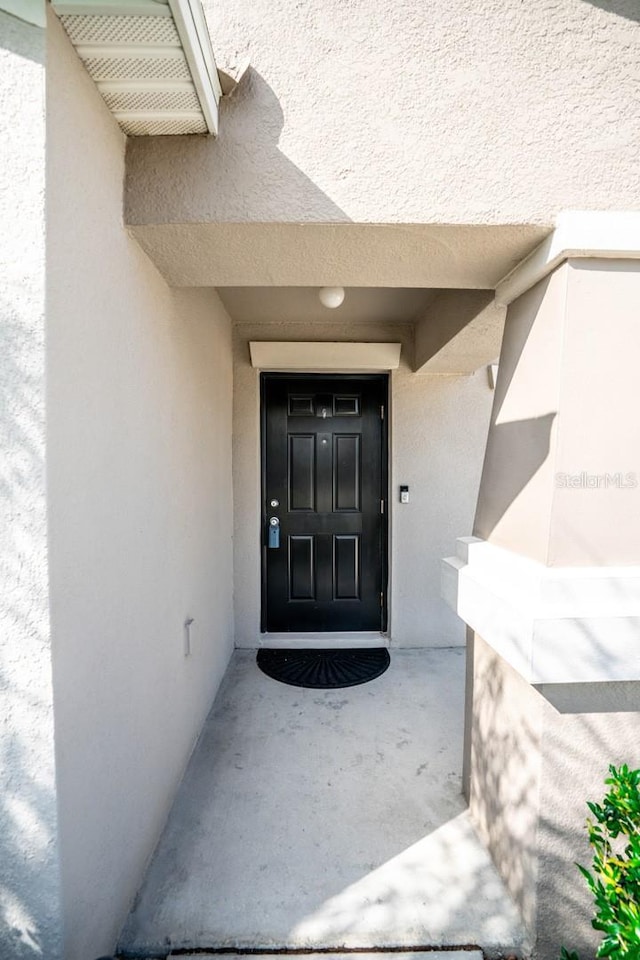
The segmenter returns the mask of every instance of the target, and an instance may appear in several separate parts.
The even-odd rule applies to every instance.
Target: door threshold
[[[389,647],[391,638],[375,631],[360,631],[356,632],[301,632],[263,633],[258,644],[261,648],[278,649],[313,649]]]

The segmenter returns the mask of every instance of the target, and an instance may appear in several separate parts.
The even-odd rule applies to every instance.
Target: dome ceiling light
[[[319,288],[318,296],[321,303],[328,309],[336,309],[343,303],[345,296],[345,291],[343,287],[329,286]]]

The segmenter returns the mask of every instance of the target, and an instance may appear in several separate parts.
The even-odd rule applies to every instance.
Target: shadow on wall
[[[562,802],[567,783],[561,779],[553,785],[554,797],[539,795],[541,771],[538,762],[541,718],[530,698],[540,695],[523,689],[523,701],[517,724],[509,725],[504,719],[513,713],[513,692],[506,694],[503,667],[497,654],[492,653],[484,658],[476,679],[476,723],[474,731],[472,786],[475,816],[488,840],[492,855],[534,938],[536,956],[543,958],[559,956],[561,946],[593,946],[589,931],[588,897],[573,861],[588,862],[588,850],[579,823],[564,822],[558,827],[556,818],[544,812]],[[566,755],[561,759],[567,774],[581,762],[578,746],[568,743]],[[544,890],[545,880],[553,889]],[[540,820],[537,815],[540,801]]]
[[[638,22],[640,22],[640,7],[637,0],[586,0],[586,2],[607,12]]]
[[[220,134],[218,138],[194,137],[129,138],[127,145],[127,167],[146,164],[146,151],[152,148],[155,181],[162,186],[163,217],[174,222],[184,221],[184,210],[198,210],[200,220],[204,222],[231,219],[238,222],[238,210],[245,210],[247,222],[273,222],[282,220],[282,197],[286,197],[289,221],[349,222],[350,218],[292,162],[283,154],[278,145],[284,125],[284,114],[276,93],[255,69],[251,67],[231,99],[223,98],[220,104]],[[135,224],[134,195],[125,190],[125,222]],[[153,138],[154,144],[144,143]]]
[[[580,713],[586,704],[578,699],[575,709],[558,714],[552,707],[546,707],[549,744],[546,751],[539,831],[539,846],[542,852],[540,867],[541,880],[538,907],[538,950],[541,957],[557,958],[560,944],[578,952],[581,957],[593,956],[603,936],[591,928],[594,911],[593,898],[575,864],[591,866],[592,854],[587,835],[588,800],[600,801],[606,789],[604,782],[610,764],[628,763],[633,768],[640,766],[640,750],[637,737],[637,688],[622,690],[619,684],[591,684],[597,691],[598,709]],[[585,630],[593,645],[598,646],[597,640]]]
[[[593,899],[575,864],[591,865],[591,855],[585,823],[588,815],[587,800],[599,800],[604,792],[604,780],[610,763],[640,767],[640,747],[637,741],[637,684],[601,683],[531,687],[508,667],[485,643],[483,656],[477,660],[474,713],[472,787],[474,820],[479,823],[499,870],[535,938],[535,954],[542,960],[556,960],[563,945],[585,956],[593,956],[601,936],[592,929]],[[598,637],[585,626],[583,630],[593,658],[607,656]]]
[[[474,815],[501,875],[518,906],[528,927],[535,930],[535,909],[533,894],[536,860],[535,829],[533,799],[537,791],[537,771],[531,766],[531,758],[537,755],[539,735],[532,717],[527,714],[519,718],[519,724],[505,724],[505,718],[512,715],[511,705],[507,702],[500,658],[491,651],[483,660],[474,680],[474,719],[470,791]],[[505,808],[516,822],[506,821]]]
[[[42,699],[40,677],[32,674],[51,670],[38,661],[48,650],[46,599],[41,592],[37,555],[45,526],[43,494],[44,462],[42,449],[41,382],[39,364],[30,364],[27,359],[41,354],[37,331],[22,319],[21,292],[16,291],[15,303],[5,299],[0,305],[0,354],[2,358],[2,377],[0,381],[0,448],[5,451],[0,476],[0,501],[3,505],[0,534],[0,583],[7,585],[0,599],[3,643],[0,649],[0,698],[4,723],[0,732],[0,955],[18,960],[61,956],[59,945],[50,941],[51,931],[56,930],[57,892],[55,873],[56,806],[51,777],[51,758],[44,753],[52,748],[47,733],[50,722],[50,704]]]
[[[598,709],[579,713],[584,704],[578,700],[573,711],[558,713],[551,706],[546,709],[550,747],[546,751],[539,831],[539,845],[542,851],[540,894],[538,906],[539,923],[538,947],[541,957],[558,957],[559,942],[578,951],[581,956],[593,956],[602,935],[592,930],[593,898],[575,863],[591,866],[592,854],[585,825],[588,815],[587,800],[600,800],[606,790],[604,783],[609,764],[627,763],[634,768],[640,766],[640,751],[637,741],[637,693],[628,687],[624,696],[618,684],[592,684],[597,690]],[[597,646],[597,640],[590,635],[591,642]]]
[[[527,346],[550,282],[549,276],[527,294],[529,300],[526,313],[514,316],[508,314],[499,362],[499,371],[497,380],[473,530],[475,536],[488,539],[511,506],[549,456],[551,435],[557,410],[537,417],[508,420],[504,415],[505,402],[513,395],[512,381],[526,377],[519,369],[527,350]]]
[[[494,467],[482,478],[473,535],[487,540],[513,503],[547,459],[550,449],[550,436],[557,413],[551,412],[543,416],[491,426],[485,457],[485,465],[489,463]],[[510,469],[499,469],[500,460],[504,458]],[[495,475],[496,467],[500,477]]]

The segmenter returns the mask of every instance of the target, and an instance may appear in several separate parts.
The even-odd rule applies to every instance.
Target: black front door
[[[387,469],[385,412],[387,385],[385,376],[296,376],[262,374],[263,431],[263,628],[269,631],[378,631],[386,628],[386,563]]]

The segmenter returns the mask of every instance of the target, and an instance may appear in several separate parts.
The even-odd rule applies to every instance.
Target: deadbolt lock
[[[268,542],[268,549],[278,549],[280,545],[280,522],[278,518],[273,516],[269,519]]]

